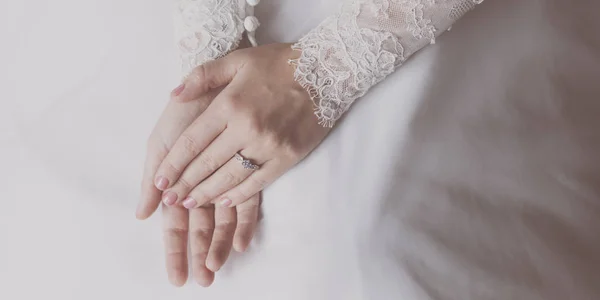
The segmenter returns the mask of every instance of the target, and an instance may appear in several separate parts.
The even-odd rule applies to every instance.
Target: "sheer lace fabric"
[[[246,14],[246,0],[179,0],[177,7],[177,11],[175,15],[177,43],[179,50],[181,65],[181,72],[185,76],[195,67],[208,61],[219,58],[236,49],[242,39],[245,30],[244,23]]]
[[[301,51],[301,57],[291,62],[296,65],[295,78],[309,93],[315,104],[315,112],[321,125],[332,126],[346,112],[354,101],[365,94],[369,89],[390,74],[411,55],[427,45],[435,42],[435,38],[448,29],[459,18],[484,0],[349,0],[344,3],[337,14],[329,17],[292,47]]]

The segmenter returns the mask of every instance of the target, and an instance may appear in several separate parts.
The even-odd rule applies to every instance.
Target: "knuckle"
[[[190,191],[193,187],[190,180],[187,178],[183,176],[179,178],[176,185],[173,189],[175,189],[179,186],[179,190]]]
[[[198,205],[201,206],[209,202],[212,198],[207,195],[204,191],[197,188],[195,190],[190,193],[190,197],[191,197],[195,200],[196,200]]]
[[[239,118],[239,127],[243,129],[246,136],[255,139],[262,139],[267,131],[268,131],[267,127],[261,119],[260,117],[252,113],[248,113]]]
[[[258,136],[262,135],[263,131],[263,126],[257,117],[250,116],[246,116],[244,120],[244,124],[248,131],[248,133],[252,136]]]
[[[179,246],[188,238],[188,230],[184,228],[169,228],[164,231],[165,238],[167,242],[166,247],[167,254],[178,254],[183,253],[184,249]]]
[[[176,167],[171,161],[167,160],[165,160],[163,164],[163,168],[166,172],[165,176],[166,175],[169,176],[169,174],[180,174],[181,172],[180,168]]]
[[[205,65],[200,65],[195,68],[192,71],[188,77],[188,80],[192,82],[193,83],[200,83],[204,81],[207,77],[206,75],[207,71]]]
[[[304,152],[302,148],[295,144],[291,143],[285,143],[279,146],[282,152],[284,157],[294,160],[295,160],[304,156]]]
[[[222,113],[226,115],[232,115],[237,113],[241,110],[241,106],[240,103],[242,102],[241,97],[242,96],[236,95],[229,95],[222,100],[219,107]]]
[[[229,219],[225,219],[227,220],[220,220],[216,222],[215,226],[215,230],[225,231],[228,232],[236,228],[236,221]]]
[[[225,171],[222,175],[221,179],[226,185],[235,184],[239,181],[238,176],[229,171]]]
[[[213,233],[214,229],[212,228],[196,228],[198,229],[194,229],[191,233],[196,240],[201,241],[203,241],[212,238]]]
[[[166,143],[161,139],[153,135],[146,140],[146,145],[145,143],[147,153],[158,154],[168,153],[168,148]]]
[[[284,143],[281,138],[277,135],[271,132],[264,134],[264,145],[269,149],[273,149],[280,148]]]
[[[248,140],[255,141],[261,136],[260,133],[260,129],[255,125],[253,121],[249,121],[251,122],[242,122],[241,126],[238,127],[244,129],[243,134]]]
[[[268,183],[268,181],[261,177],[255,176],[251,176],[249,179],[252,187],[255,191],[256,189],[255,193],[262,190],[267,187]],[[255,194],[253,193],[246,193],[249,194]],[[253,195],[248,195],[248,197],[252,196]]]
[[[198,157],[198,161],[202,168],[207,171],[207,173],[211,174],[218,169],[219,165],[216,161],[211,155],[203,153]]]
[[[188,229],[184,228],[180,228],[172,227],[170,228],[168,228],[165,230],[165,234],[175,237],[182,237],[187,236],[188,232]]]
[[[248,200],[241,205],[236,206],[238,213],[243,213],[250,212],[259,208],[259,202],[257,201],[250,201],[249,197],[246,198]]]
[[[244,188],[237,188],[235,192],[230,194],[228,197],[235,203],[240,203],[249,198],[252,195],[247,195],[247,194]]]
[[[185,153],[191,157],[197,156],[199,152],[199,148],[197,143],[195,139],[190,136],[186,134],[183,134],[180,138],[181,142],[181,146],[185,152]]]

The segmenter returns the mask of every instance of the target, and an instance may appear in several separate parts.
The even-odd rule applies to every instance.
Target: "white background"
[[[177,77],[173,43],[169,43],[172,29],[170,1],[115,0],[103,1],[90,0],[18,1],[0,1],[0,189],[2,193],[0,215],[0,299],[164,299],[186,292],[186,288],[179,290],[170,287],[163,271],[161,236],[157,217],[144,224],[135,220],[134,215],[146,139]],[[144,251],[138,255],[121,255]]]

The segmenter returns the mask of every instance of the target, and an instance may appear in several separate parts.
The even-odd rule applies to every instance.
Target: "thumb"
[[[232,81],[240,68],[242,61],[237,54],[229,54],[231,55],[216,60],[205,63],[195,68],[179,87],[178,87],[171,93],[171,97],[178,102],[187,102],[197,99],[212,89],[214,89],[225,85]]]

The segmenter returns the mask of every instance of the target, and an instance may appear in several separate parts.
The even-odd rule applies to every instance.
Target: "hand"
[[[197,282],[203,286],[208,286],[214,281],[214,274],[225,262],[230,252],[232,247],[238,251],[244,251],[251,241],[257,226],[259,203],[258,194],[242,205],[235,208],[224,208],[202,207],[189,211],[181,207],[163,207],[165,244],[166,250],[166,262],[169,279],[175,286],[181,286],[186,282],[188,275],[188,238],[190,243],[192,272]],[[142,185],[142,199],[139,204],[136,214],[139,219],[145,219],[152,215],[159,205],[162,194],[153,184],[153,177],[158,167],[182,132],[202,113],[214,98],[218,91],[211,91],[196,101],[185,103],[170,102],[161,117],[148,141],[147,157]]]
[[[169,206],[181,201],[186,208],[195,208],[211,202],[227,207],[239,205],[263,189],[310,153],[327,135],[330,129],[319,125],[313,111],[313,104],[307,92],[293,78],[294,67],[288,64],[288,60],[298,55],[288,44],[274,44],[236,51],[223,58],[208,63],[196,68],[181,87],[174,91],[175,99],[181,102],[188,102],[225,85],[223,90],[200,116],[179,138],[159,167],[155,179],[156,188],[165,191],[164,202]],[[255,171],[244,168],[234,157],[237,152],[261,168]]]

